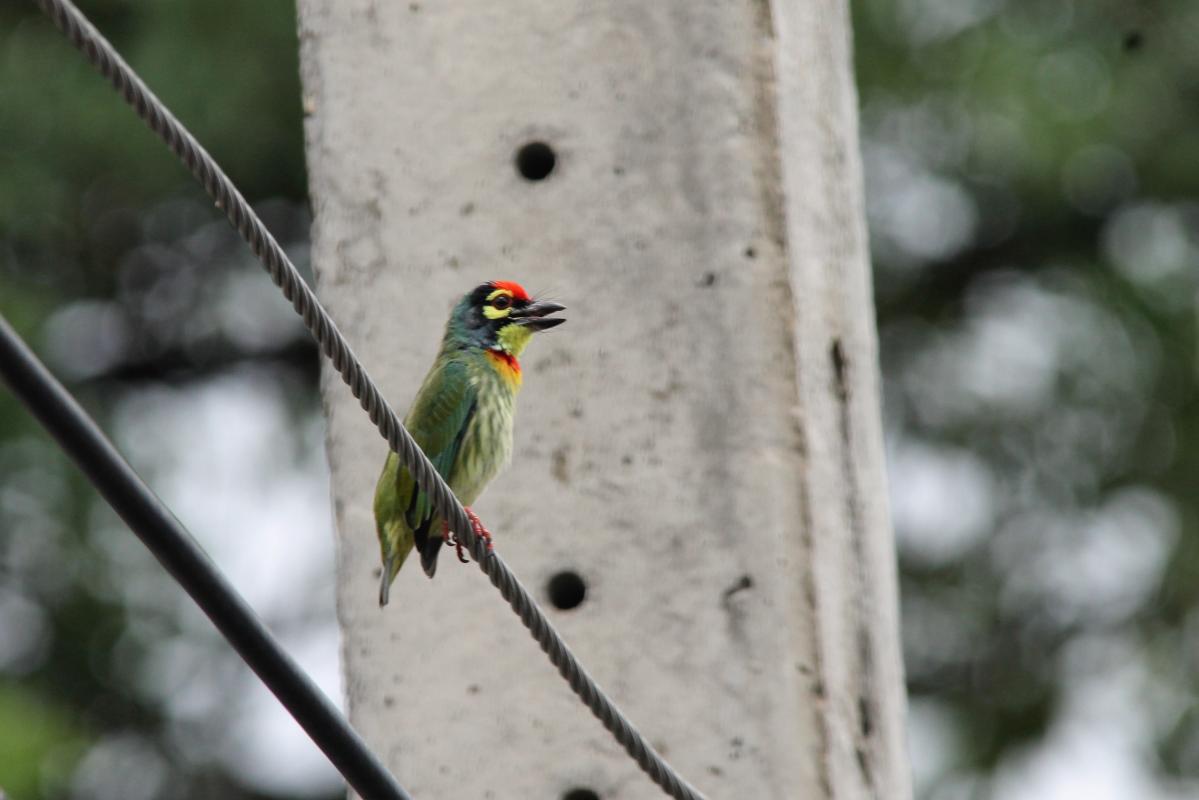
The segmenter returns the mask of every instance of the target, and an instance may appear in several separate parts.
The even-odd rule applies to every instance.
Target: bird
[[[488,484],[511,459],[515,405],[522,381],[519,358],[535,333],[558,326],[567,320],[550,315],[566,309],[562,304],[531,297],[521,285],[513,281],[492,280],[478,286],[462,297],[451,312],[437,357],[421,385],[403,424],[466,509],[474,531],[491,549],[491,536],[470,508]],[[456,545],[459,559],[466,563],[461,542],[442,517],[435,512],[427,495],[419,489],[395,452],[389,452],[377,483],[373,507],[383,566],[379,597],[380,608],[388,603],[390,587],[414,546],[419,553],[423,570],[432,579],[442,545]]]

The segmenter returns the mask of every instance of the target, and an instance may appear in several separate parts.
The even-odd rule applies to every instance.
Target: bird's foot
[[[494,550],[491,534],[483,525],[478,516],[467,506],[464,510],[471,522],[473,532],[486,542],[488,553]]]
[[[465,546],[456,533],[450,532],[448,521],[443,521],[443,536],[446,546],[453,546],[456,550],[456,555],[461,563],[469,563],[469,559],[465,555]]]
[[[465,507],[465,512],[471,523],[472,530],[476,536],[486,542],[487,552],[493,552],[494,548],[491,534],[484,526],[479,518],[469,507]],[[461,563],[468,563],[469,559],[465,556],[466,548],[464,543],[457,534],[450,531],[448,522],[443,522],[443,537],[447,546],[453,546]]]

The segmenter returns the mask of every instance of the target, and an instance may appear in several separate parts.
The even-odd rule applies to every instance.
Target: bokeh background
[[[855,45],[885,399],[884,410],[901,578],[911,757],[919,798],[1150,800],[1199,796],[1199,327],[1199,4],[1186,0],[854,0]],[[314,347],[247,251],[186,174],[28,2],[0,5],[0,310],[51,364],[333,699],[339,698],[332,542]],[[0,392],[0,784],[11,799],[336,798],[338,778],[167,577],[7,393]],[[306,268],[308,225],[294,11],[290,0],[90,0],[83,8],[234,177],[302,269]]]

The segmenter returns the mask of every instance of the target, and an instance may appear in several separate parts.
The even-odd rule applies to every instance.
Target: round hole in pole
[[[555,167],[557,158],[555,151],[547,143],[540,141],[533,141],[522,146],[517,152],[515,162],[519,173],[526,179],[532,182],[544,180],[551,174]]]
[[[562,795],[562,800],[600,800],[598,793],[590,789],[584,788],[574,788]]]
[[[576,608],[584,601],[586,593],[586,585],[579,573],[569,570],[563,570],[552,576],[547,585],[547,590],[550,601],[554,607],[560,610],[568,610]]]

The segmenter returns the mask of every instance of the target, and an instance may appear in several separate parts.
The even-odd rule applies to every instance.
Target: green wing
[[[406,419],[406,427],[442,477],[448,481],[461,448],[462,442],[476,409],[477,395],[466,364],[458,361],[448,361],[439,367],[435,366],[423,384]],[[407,470],[400,468],[397,478],[397,494],[408,501],[404,504],[406,522],[416,534],[418,546],[423,545],[424,535],[433,514],[431,503],[425,493],[417,489]]]
[[[405,420],[405,426],[442,477],[448,480],[461,447],[463,438],[475,411],[477,397],[467,365],[457,360],[438,360],[423,383]],[[408,470],[400,465],[396,454],[389,453],[377,487],[374,506],[378,534],[385,567],[381,589],[381,603],[386,604],[387,588],[415,543],[423,548],[433,521],[433,511],[427,495],[417,488]]]

